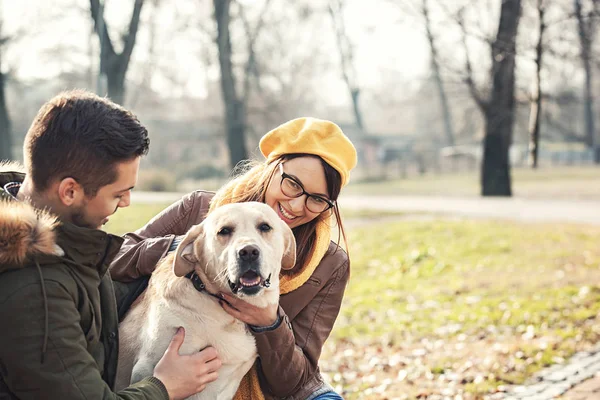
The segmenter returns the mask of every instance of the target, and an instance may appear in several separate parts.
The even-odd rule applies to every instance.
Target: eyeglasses
[[[306,195],[305,202],[306,208],[313,213],[321,213],[335,206],[335,202],[322,196],[306,192],[302,184],[297,180],[283,171],[283,164],[280,164],[281,180],[280,186],[283,194],[288,197],[297,198]]]

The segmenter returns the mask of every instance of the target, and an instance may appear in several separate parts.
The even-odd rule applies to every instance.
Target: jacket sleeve
[[[54,281],[45,281],[45,286],[48,309],[45,313],[41,284],[31,284],[8,297],[0,305],[0,319],[3,323],[3,327],[0,331],[0,372],[7,387],[18,399],[24,400],[45,398],[98,400],[103,399],[168,399],[168,394],[163,384],[156,378],[150,377],[117,393],[112,392],[109,386],[102,379],[97,364],[87,350],[86,338],[79,324],[79,315],[71,295],[65,287]],[[42,353],[45,331],[48,336],[47,347],[42,363]]]
[[[157,215],[143,227],[135,232],[123,235],[125,240],[119,252],[111,264],[110,269],[112,279],[121,282],[131,282],[142,276],[151,275],[159,260],[166,255],[175,236],[184,235],[192,226],[201,222],[205,216],[211,196],[206,192],[196,191],[187,195]]]
[[[346,285],[349,278],[349,262],[347,257],[345,263],[337,269],[328,281],[304,309],[291,322],[280,306],[279,312],[284,321],[275,329],[271,331],[254,333],[260,359],[262,387],[277,397],[287,397],[292,395],[302,388],[307,381],[312,378],[317,368],[322,348],[332,329],[340,309]]]

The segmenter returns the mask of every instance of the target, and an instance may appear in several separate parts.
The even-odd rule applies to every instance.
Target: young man
[[[98,230],[118,208],[129,206],[131,191],[136,184],[140,158],[148,152],[149,141],[147,132],[134,115],[112,102],[83,91],[72,91],[60,94],[41,107],[26,136],[24,147],[25,174],[5,164],[0,179],[0,399],[181,399],[201,391],[206,384],[216,379],[220,362],[214,349],[209,348],[190,356],[181,356],[177,353],[184,339],[183,329],[179,330],[151,377],[114,394],[114,385],[118,356],[117,309],[113,284],[107,270],[123,239]]]

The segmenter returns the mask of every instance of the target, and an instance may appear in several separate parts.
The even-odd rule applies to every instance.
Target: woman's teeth
[[[279,205],[279,209],[282,215],[286,218],[290,220],[297,218],[297,216],[292,215],[285,211],[285,210],[280,203]]]

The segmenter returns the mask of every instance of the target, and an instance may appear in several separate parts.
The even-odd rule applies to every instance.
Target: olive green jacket
[[[51,214],[37,210],[27,203],[16,201],[9,191],[4,189],[7,183],[23,181],[23,173],[0,171],[0,399],[168,399],[167,390],[157,378],[149,377],[119,393],[113,393],[118,357],[118,331],[117,308],[113,284],[107,269],[122,243],[122,239],[99,230],[88,229],[57,221]]]

